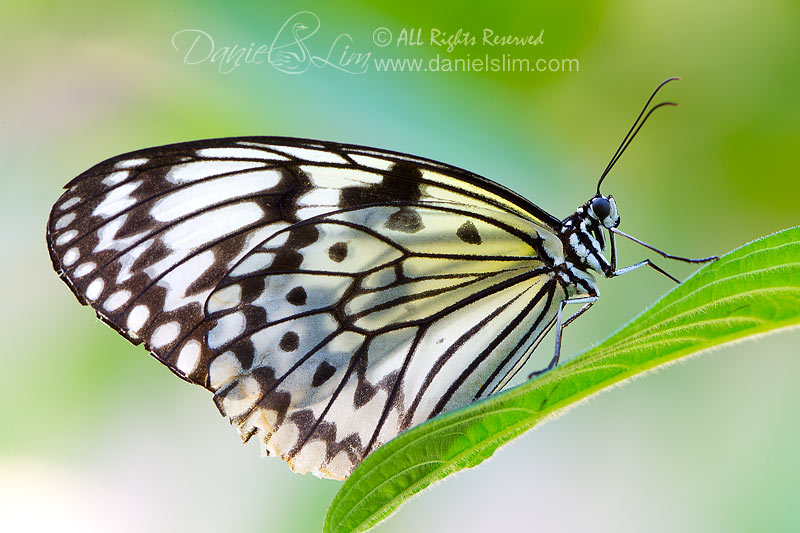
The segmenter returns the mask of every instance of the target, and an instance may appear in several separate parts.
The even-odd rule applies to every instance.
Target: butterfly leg
[[[668,273],[653,263],[648,259],[639,262],[624,268],[617,269],[617,257],[615,239],[614,240],[615,232],[609,231],[609,237],[611,250],[610,255],[611,261],[609,270],[604,269],[605,275],[609,278],[619,276],[644,266],[649,266],[677,283],[681,283],[678,279]],[[605,268],[608,268],[607,264]]]
[[[712,262],[718,260],[719,256],[710,256],[708,257],[695,259],[682,257],[669,254],[630,235],[621,231],[617,228],[609,228],[609,233],[613,241],[614,234],[618,234],[639,244],[657,253],[665,258],[688,263],[703,263]]]
[[[563,299],[559,304],[556,321],[556,328],[555,351],[554,355],[547,367],[529,374],[528,379],[531,379],[554,368],[559,363],[563,329],[573,321],[589,309],[599,298],[596,294],[583,297]],[[584,304],[580,309],[565,321],[562,321],[563,309],[568,304]]]
[[[613,271],[612,276],[613,277],[619,276],[637,269],[644,266],[648,266],[672,280],[677,283],[680,283],[680,280],[671,275],[653,263],[649,258],[624,268],[618,269]]]
[[[679,284],[680,280],[671,275],[661,268],[656,265],[649,259],[644,260],[624,268],[617,269],[617,258],[615,240],[614,238],[615,234],[619,234],[652,250],[666,258],[691,263],[703,263],[717,260],[718,256],[714,256],[698,259],[692,259],[671,255],[666,253],[612,227],[609,231],[609,237],[611,248],[611,260],[610,269],[606,273],[606,277],[615,277],[629,272],[644,266],[648,266]]]

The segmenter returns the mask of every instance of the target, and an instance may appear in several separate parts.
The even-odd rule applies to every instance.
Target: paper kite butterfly
[[[406,429],[498,391],[522,367],[547,331],[556,328],[556,353],[544,371],[558,363],[562,328],[599,298],[593,274],[613,277],[645,265],[671,277],[648,260],[618,270],[614,238],[620,221],[614,198],[600,194],[600,183],[644,123],[654,92],[598,182],[597,193],[563,221],[492,181],[453,166],[395,152],[338,143],[275,137],[249,137],[197,141],[141,150],[109,159],[72,180],[50,214],[46,238],[55,270],[82,304],[92,305],[99,318],[135,344],[143,343],[153,356],[186,381],[205,387],[245,440],[257,436],[266,454],[280,456],[296,471],[337,479],[346,478],[365,456]],[[570,319],[561,320],[565,304],[583,304]],[[602,254],[610,243],[610,261]]]

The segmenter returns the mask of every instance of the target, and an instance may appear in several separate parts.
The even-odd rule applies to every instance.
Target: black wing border
[[[403,152],[355,144],[295,137],[275,136],[245,136],[243,137],[226,137],[179,142],[136,150],[109,158],[80,174],[65,185],[64,189],[72,188],[81,181],[97,175],[107,173],[109,166],[124,160],[143,157],[154,158],[168,155],[170,159],[174,159],[177,152],[185,147],[187,156],[192,156],[196,150],[207,148],[230,148],[235,143],[251,143],[313,149],[331,152],[350,162],[355,166],[360,166],[347,156],[349,151],[359,155],[384,157],[415,164],[424,169],[440,172],[465,183],[486,190],[511,203],[549,227],[556,234],[562,229],[562,221],[518,193],[488,178],[462,168],[432,159]],[[297,163],[310,163],[298,156]]]

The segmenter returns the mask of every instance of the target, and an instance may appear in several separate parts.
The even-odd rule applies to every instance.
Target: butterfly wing
[[[342,479],[371,451],[406,428],[493,392],[518,367],[553,319],[555,306],[565,295],[545,257],[559,254],[558,221],[508,190],[464,170],[419,158],[357,146],[277,138],[240,138],[187,143],[134,152],[99,164],[71,182],[51,213],[47,238],[55,269],[80,300],[96,309],[98,316],[135,343],[143,342],[153,355],[180,376],[214,391],[217,404],[246,438],[258,433],[267,453],[280,455],[297,470]]]

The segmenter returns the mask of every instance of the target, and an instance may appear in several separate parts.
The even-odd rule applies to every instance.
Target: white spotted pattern
[[[68,250],[64,255],[63,260],[63,264],[66,266],[70,266],[76,262],[80,257],[80,253],[77,247],[73,247]]]
[[[81,197],[75,196],[66,200],[58,206],[58,210],[65,210],[70,208],[76,205],[82,201]]]
[[[152,347],[157,348],[164,346],[175,341],[180,333],[180,323],[176,321],[171,321],[156,328],[151,337],[150,343]]]
[[[226,315],[218,321],[214,328],[209,332],[208,339],[209,346],[213,349],[218,348],[226,344],[240,335],[244,333],[246,321],[244,315],[239,312]]]
[[[92,211],[92,215],[104,218],[109,218],[120,213],[135,204],[136,200],[131,194],[141,185],[142,181],[133,181],[114,188],[108,193],[100,204]]]
[[[209,376],[212,387],[219,389],[240,375],[242,371],[241,364],[236,356],[231,352],[227,352],[215,358],[210,368]]]
[[[104,280],[100,278],[95,278],[88,286],[86,289],[86,297],[90,300],[96,300],[101,294],[103,290],[104,286]]]
[[[283,146],[275,149],[280,153],[283,153],[306,161],[344,164],[348,162],[342,157],[330,152],[293,146]]]
[[[130,171],[118,171],[108,175],[102,182],[105,185],[110,186],[118,184],[126,180],[130,175]]]
[[[357,163],[360,165],[373,168],[378,170],[385,171],[389,170],[395,162],[386,159],[357,154],[352,154],[350,157]]]
[[[55,225],[55,229],[61,229],[66,227],[74,221],[76,216],[77,215],[73,212],[66,214],[59,218]]]
[[[195,340],[190,340],[181,350],[176,365],[181,372],[186,375],[190,375],[195,369],[200,360],[201,352],[201,346],[199,342]]]
[[[78,234],[77,230],[71,230],[61,234],[56,240],[56,244],[60,246],[65,244],[73,240]]]
[[[81,264],[74,270],[73,274],[75,278],[80,278],[92,272],[96,267],[96,263],[89,261],[91,262],[86,262]]]
[[[126,326],[131,332],[139,332],[147,321],[150,315],[150,309],[145,305],[137,305],[132,309],[128,315]]]
[[[264,158],[264,152],[261,150],[246,148],[224,147],[226,148],[207,148],[198,150],[197,155],[204,158],[239,159],[250,159],[258,161],[262,161]]]
[[[123,160],[116,163],[115,168],[123,169],[127,169],[145,165],[149,160],[145,158],[137,158],[133,159]]]
[[[104,308],[109,311],[114,311],[119,308],[129,300],[131,296],[131,292],[127,290],[121,290],[114,293],[106,300],[104,304]]]
[[[234,175],[241,171],[258,169],[263,167],[263,163],[244,161],[196,161],[176,165],[167,173],[166,180],[175,184],[184,184],[208,179],[208,178],[227,174]]]
[[[274,170],[264,170],[203,181],[184,188],[159,200],[152,206],[151,213],[154,219],[163,222],[168,222],[181,219],[210,205],[223,204],[230,200],[273,188],[280,181],[280,174]]]

